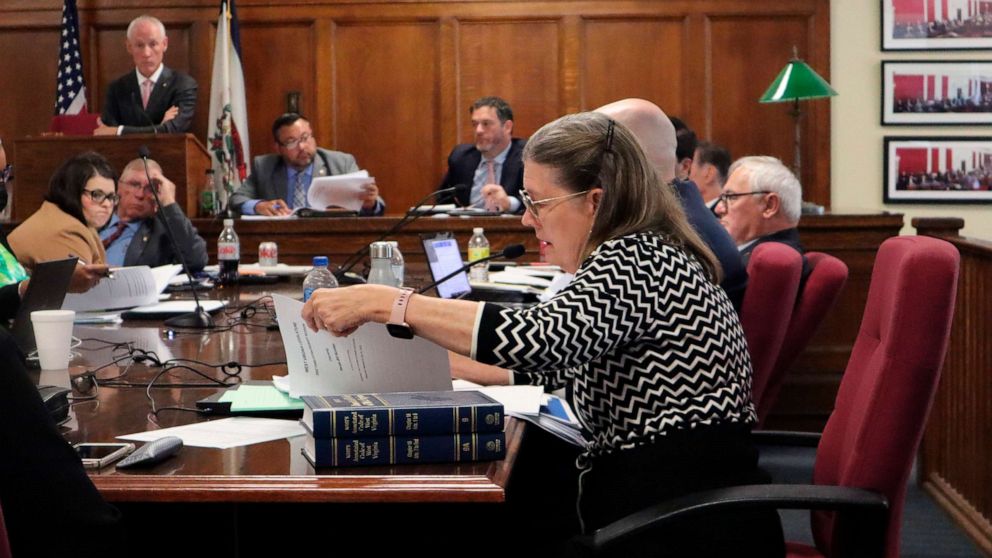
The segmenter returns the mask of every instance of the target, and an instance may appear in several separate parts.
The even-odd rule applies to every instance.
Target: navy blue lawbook
[[[307,436],[303,450],[304,456],[317,468],[327,467],[459,462],[486,461],[498,460],[505,457],[506,445],[504,432],[454,434],[425,436],[398,436],[319,439]]]
[[[369,394],[353,394],[329,396],[302,396],[305,406],[302,422],[318,439],[375,436],[398,436],[503,431],[504,413],[503,405],[479,391],[440,391]]]

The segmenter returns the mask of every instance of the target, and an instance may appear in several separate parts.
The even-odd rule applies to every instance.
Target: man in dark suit
[[[732,160],[728,150],[716,144],[704,141],[698,144],[690,166],[689,179],[696,184],[705,204],[709,209],[714,211],[723,187],[728,177],[729,169]]]
[[[199,271],[207,265],[208,259],[205,241],[182,211],[175,197],[175,185],[163,175],[160,165],[153,160],[148,160],[150,174],[162,205],[162,211],[158,212],[141,159],[135,159],[126,165],[119,178],[118,189],[120,200],[115,213],[100,233],[107,253],[107,263],[113,266],[147,265],[152,267],[180,262],[166,233],[166,220],[174,234],[177,245],[182,252],[190,271]]]
[[[677,154],[678,141],[674,124],[657,105],[642,99],[624,99],[601,107],[595,110],[609,116],[628,127],[638,140],[663,184],[670,184],[676,191],[690,223],[720,262],[724,277],[721,285],[735,308],[739,310],[747,283],[747,272],[732,239],[705,205],[696,185],[690,181],[677,179],[677,174],[682,167],[682,163]]]
[[[185,133],[191,128],[197,96],[197,83],[192,77],[164,66],[163,59],[168,43],[164,25],[156,18],[149,16],[139,16],[130,23],[127,30],[126,46],[134,61],[135,69],[112,82],[108,90],[104,107],[95,135],[116,135],[136,133]]]
[[[286,113],[276,119],[272,127],[275,153],[253,158],[251,175],[230,198],[229,205],[239,214],[276,216],[291,214],[293,209],[308,206],[307,195],[313,178],[351,173],[360,170],[354,157],[346,153],[318,148],[309,121],[298,113]],[[386,205],[379,195],[374,179],[370,178],[362,187],[360,216],[382,215]]]
[[[728,179],[716,208],[717,214],[737,245],[745,264],[756,246],[765,242],[778,242],[788,245],[803,254],[804,250],[800,242],[797,226],[801,215],[802,192],[798,179],[779,159],[767,156],[748,156],[737,160],[731,165]],[[803,283],[811,270],[808,263],[803,255]]]
[[[472,186],[468,189],[458,193],[439,196],[438,203],[451,203],[509,213],[520,213],[523,209],[520,193],[523,180],[522,152],[527,140],[512,138],[513,122],[513,113],[508,103],[499,97],[483,97],[473,103],[470,109],[471,120],[475,136],[475,144],[460,144],[453,149],[448,159],[448,170],[438,189],[442,189],[460,185]]]

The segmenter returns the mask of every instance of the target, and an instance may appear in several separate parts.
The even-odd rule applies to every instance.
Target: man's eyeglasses
[[[304,133],[298,138],[289,140],[280,144],[284,147],[288,149],[294,149],[302,143],[304,143],[308,141],[312,138],[312,134],[308,133]]]
[[[526,190],[521,191],[521,198],[526,209],[533,215],[535,219],[540,219],[540,207],[556,201],[561,201],[580,196],[585,194],[591,190],[588,189],[583,191],[561,196],[554,197],[534,201]]]
[[[120,184],[124,185],[132,189],[137,190],[143,190],[147,193],[150,193],[152,190],[152,186],[139,181],[121,181]],[[152,184],[158,185],[156,179],[153,179]]]
[[[734,193],[723,193],[719,196],[717,205],[722,205],[726,208],[729,208],[731,202],[737,198],[744,196],[773,193],[769,191],[750,191],[752,192]]]
[[[83,195],[88,195],[93,202],[99,204],[106,200],[111,202],[112,204],[116,205],[120,198],[116,193],[106,193],[101,190],[83,190]]]

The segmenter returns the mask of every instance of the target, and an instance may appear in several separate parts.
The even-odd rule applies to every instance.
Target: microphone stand
[[[483,263],[498,258],[514,259],[520,256],[524,253],[524,247],[518,243],[507,247],[503,250],[487,257],[472,261],[462,266],[438,280],[431,283],[417,291],[418,295],[426,292],[430,289],[440,285],[461,273],[478,264]]]
[[[193,329],[211,329],[215,327],[212,318],[201,306],[194,279],[191,274],[183,253],[179,248],[169,222],[165,217],[155,184],[153,183],[148,165],[148,158],[150,153],[146,146],[142,146],[139,150],[139,155],[143,162],[145,174],[159,213],[152,218],[160,218],[165,226],[167,235],[172,247],[180,262],[189,282],[195,303],[195,310],[190,313],[177,316],[165,320],[164,324],[171,327],[177,327]]]
[[[378,242],[393,235],[401,228],[425,215],[425,212],[419,211],[426,200],[439,195],[456,192],[466,188],[465,184],[434,191],[423,198],[412,208],[392,227],[372,242]],[[347,273],[361,260],[369,250],[369,246],[363,246],[344,261],[333,273],[340,284],[360,284],[366,282],[359,276]],[[438,204],[434,203],[431,207]]]

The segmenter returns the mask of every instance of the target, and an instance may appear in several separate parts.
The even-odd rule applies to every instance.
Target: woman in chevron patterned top
[[[316,292],[302,312],[313,329],[325,329],[335,336],[347,335],[366,322],[386,323],[395,334],[411,332],[479,361],[515,370],[515,382],[570,388],[589,444],[578,460],[578,520],[585,533],[653,503],[697,490],[760,482],[749,434],[756,417],[750,401],[751,366],[742,330],[733,307],[719,286],[720,268],[711,252],[690,226],[672,189],[662,187],[633,134],[603,114],[585,113],[564,117],[542,127],[529,141],[524,153],[523,223],[533,228],[538,239],[547,242],[547,260],[574,274],[573,281],[549,301],[522,310],[477,302],[437,299],[374,284]],[[778,515],[709,515],[646,538],[622,553],[700,556],[727,551],[765,556],[783,554]]]

